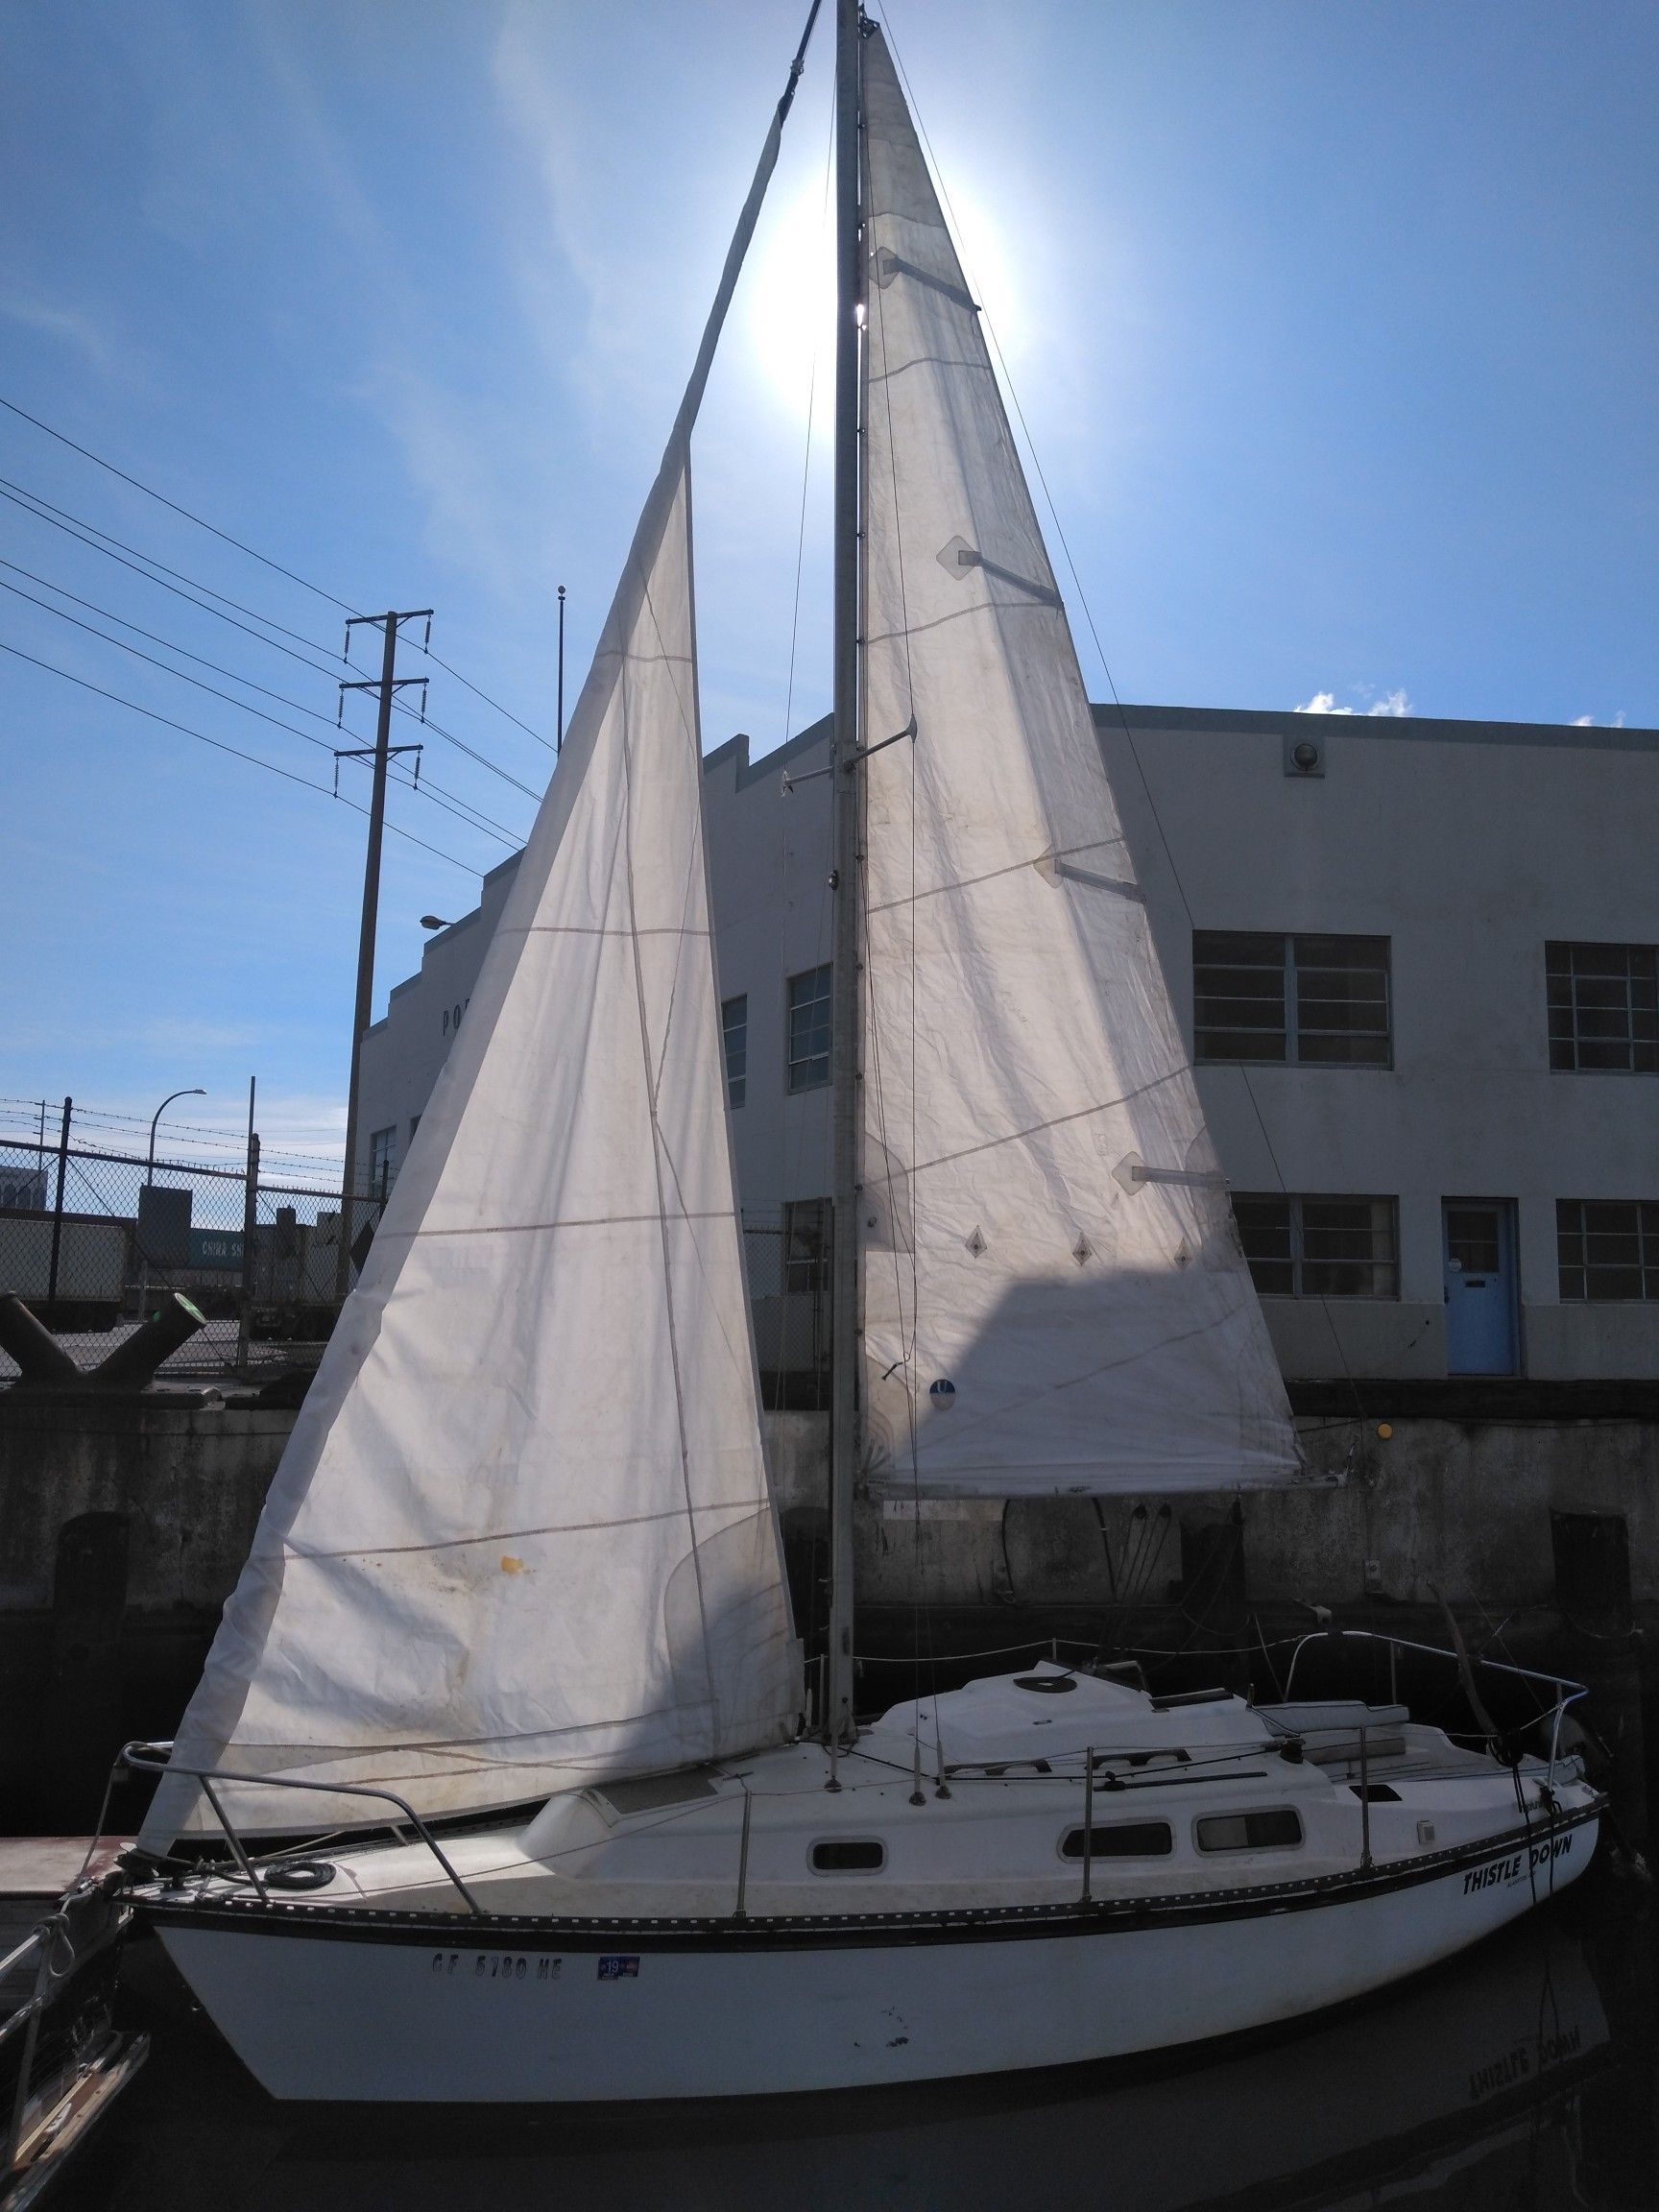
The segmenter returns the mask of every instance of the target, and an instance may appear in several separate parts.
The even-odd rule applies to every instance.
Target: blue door
[[[1448,1373],[1513,1375],[1518,1369],[1518,1276],[1513,1201],[1503,1199],[1449,1199],[1443,1202],[1444,1261]]]

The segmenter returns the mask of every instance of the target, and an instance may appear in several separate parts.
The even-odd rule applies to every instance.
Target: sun
[[[805,426],[810,403],[822,425],[832,389],[834,319],[834,209],[820,175],[804,181],[765,216],[744,278],[742,333],[747,352],[766,399],[788,421]],[[1002,331],[1019,329],[1025,304],[1017,257],[992,206],[967,181],[951,186],[951,214],[962,226],[955,239],[975,294]]]
[[[820,402],[831,384],[834,323],[833,208],[828,203],[821,179],[811,179],[768,213],[745,279],[744,339],[757,377],[769,400],[787,418],[804,425],[815,386]]]

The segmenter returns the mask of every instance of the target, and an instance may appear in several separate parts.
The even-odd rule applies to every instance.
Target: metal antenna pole
[[[565,723],[564,693],[565,689],[565,623],[566,589],[562,583],[558,588],[557,704],[556,710],[556,757],[561,755]]]
[[[347,632],[359,620],[384,628],[382,673],[377,684],[342,685],[342,689],[374,688],[378,695],[378,713],[361,917],[354,1018],[350,1057],[339,1243],[336,1260],[335,1298],[343,1303],[349,1286],[352,1202],[355,1192],[361,1044],[372,1019],[374,958],[392,712],[395,695],[400,686],[395,671],[398,629],[402,620],[430,615],[430,609],[400,613],[390,610],[383,617],[352,618]]]
[[[859,0],[837,0],[837,308],[835,409],[832,762],[834,931],[832,982],[833,1262],[831,1315],[830,1590],[827,1724],[831,1741],[848,1744],[855,1739],[854,1677],[854,1502],[858,1459],[857,1407],[858,1330],[857,1248],[859,1085],[859,789],[855,763],[859,719],[858,608],[860,493],[858,315],[861,288],[860,180],[859,138],[861,47]]]
[[[72,1097],[66,1095],[63,1101],[60,1134],[57,1165],[56,1190],[52,1221],[47,1299],[48,1328],[56,1328],[62,1222],[65,1201],[65,1182],[73,1104]]]
[[[257,1227],[257,1201],[260,1142],[254,1128],[256,1089],[256,1078],[251,1076],[244,1195],[243,1239],[236,1369],[239,1374],[247,1374],[251,1354],[251,1321],[255,1281],[254,1263]]]

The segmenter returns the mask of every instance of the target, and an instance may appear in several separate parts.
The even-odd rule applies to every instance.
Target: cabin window
[[[1195,1058],[1201,1062],[1249,1062],[1388,1068],[1392,1062],[1390,941],[1385,937],[1213,931],[1193,932]]]
[[[747,1024],[747,994],[724,1000],[721,1007],[727,1087],[728,1107],[733,1111],[743,1107],[746,1099]]]
[[[1195,1821],[1195,1837],[1200,1851],[1219,1852],[1293,1847],[1303,1842],[1303,1832],[1299,1815],[1292,1809],[1268,1809],[1208,1816]]]
[[[1089,1853],[1092,1860],[1165,1857],[1173,1853],[1173,1836],[1169,1823],[1163,1821],[1146,1821],[1131,1823],[1095,1824],[1088,1834]],[[1085,1854],[1086,1829],[1080,1825],[1068,1830],[1061,1842],[1061,1856],[1068,1860],[1081,1860]]]
[[[1546,946],[1550,1065],[1554,1070],[1659,1073],[1659,947],[1640,944],[1551,942]]]
[[[1363,1786],[1357,1784],[1350,1785],[1354,1794],[1363,1802],[1376,1802],[1397,1803],[1402,1801],[1399,1791],[1387,1784],[1371,1783]]]
[[[862,1873],[878,1871],[885,1863],[885,1846],[880,1840],[868,1839],[848,1839],[820,1841],[811,1846],[810,1863],[813,1871],[823,1873]]]
[[[831,966],[827,964],[787,978],[787,1091],[797,1093],[827,1085],[830,1078],[831,1000]]]

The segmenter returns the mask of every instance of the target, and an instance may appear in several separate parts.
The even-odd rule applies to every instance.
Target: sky
[[[0,400],[0,909],[9,944],[0,1031],[0,1129],[42,1095],[145,1121],[167,1091],[201,1085],[177,1115],[231,1142],[256,1073],[266,1151],[298,1161],[337,1152],[343,1126],[366,822],[332,796],[335,748],[373,739],[372,706],[353,693],[338,734],[336,680],[378,669],[374,631],[340,664],[345,612],[433,607],[432,661],[410,631],[398,668],[431,677],[421,789],[392,794],[374,1004],[420,961],[421,914],[456,917],[527,830],[553,759],[557,586],[567,586],[566,702],[573,700],[684,381],[730,233],[805,14],[804,0],[11,0],[1,12]],[[908,75],[964,252],[1066,540],[1050,535],[1091,689],[1135,703],[1659,725],[1659,11],[1635,0],[899,0],[880,14]],[[704,736],[769,749],[829,704],[829,37],[819,31],[694,445]],[[368,798],[362,763],[339,764],[343,800]]]

